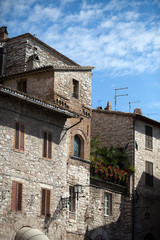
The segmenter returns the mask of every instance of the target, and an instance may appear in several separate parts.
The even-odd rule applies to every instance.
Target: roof
[[[14,39],[26,37],[28,37],[34,40],[35,41],[39,42],[41,44],[47,48],[61,57],[65,59],[71,63],[72,64],[76,66],[81,66],[69,58],[59,52],[45,43],[40,40],[31,34],[30,33],[26,33],[12,38],[8,38],[4,40],[1,41],[10,41]]]
[[[0,93],[9,95],[14,97],[18,99],[27,102],[25,103],[29,103],[40,106],[46,109],[47,110],[53,111],[71,118],[72,117],[76,118],[80,116],[79,115],[67,109],[62,108],[53,103],[52,103],[48,101],[43,100],[34,96],[29,95],[29,94],[18,91],[15,90],[0,84]]]
[[[98,109],[92,109],[92,112],[107,114],[124,116],[125,117],[130,117],[134,119],[135,120],[140,120],[146,122],[150,124],[152,124],[156,126],[160,127],[160,122],[157,121],[149,118],[143,115],[135,113],[130,113],[117,111],[113,111]]]
[[[30,74],[38,74],[43,72],[47,72],[62,71],[90,71],[95,68],[91,66],[68,66],[58,67],[54,67],[51,65],[47,66],[41,67],[40,68],[36,68],[32,70],[27,71],[19,72],[13,74],[5,75],[1,77],[0,78],[1,80],[10,79],[15,77],[20,76],[20,77],[27,74],[27,75]]]
[[[44,233],[37,229],[34,229],[30,227],[22,227],[18,232],[15,237],[15,240],[30,240],[28,239],[37,240],[49,240],[47,236]]]

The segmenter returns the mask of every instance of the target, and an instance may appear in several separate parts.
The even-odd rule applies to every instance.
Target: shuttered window
[[[148,126],[145,126],[145,147],[149,149],[153,149],[153,144],[152,131],[152,127]]]
[[[47,132],[44,132],[43,135],[43,157],[48,158],[46,159],[51,159],[52,157],[52,134]]]
[[[51,191],[47,189],[42,188],[41,193],[41,215],[43,216],[50,217],[50,205]]]
[[[24,140],[25,128],[23,123],[16,122],[15,125],[15,150],[17,150],[21,152],[24,152]]]
[[[145,169],[146,167],[145,172],[145,182],[147,186],[153,186],[153,163],[151,162],[146,161],[146,164]]]
[[[12,184],[12,211],[22,211],[22,183],[17,182],[13,181]]]

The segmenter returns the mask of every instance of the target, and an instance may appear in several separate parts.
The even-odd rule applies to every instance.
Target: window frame
[[[11,210],[14,212],[22,212],[23,195],[23,183],[21,182],[16,181],[12,181],[12,197],[11,206]],[[20,201],[20,210],[19,207],[19,201]],[[19,195],[20,193],[20,198],[21,196],[20,200],[19,199]],[[20,188],[21,185],[21,190]]]
[[[53,137],[51,132],[45,131],[43,131],[43,146],[42,153],[42,157],[49,160],[52,160],[52,141]],[[46,148],[45,145],[45,134],[47,134],[46,143]],[[50,144],[50,152],[49,150],[48,146],[49,148],[49,142]],[[49,136],[51,137],[50,142],[49,140]],[[49,155],[49,151],[50,153],[50,158]]]
[[[40,215],[43,216],[50,218],[51,216],[51,190],[46,188],[41,188],[41,208]],[[48,199],[49,201],[49,206],[47,205]],[[43,195],[43,190],[45,193],[45,195]],[[48,192],[49,193],[49,200],[48,198]],[[43,204],[43,200],[44,198],[44,202]],[[44,210],[44,215],[43,213]],[[43,207],[44,205],[44,209]]]
[[[25,124],[21,122],[16,121],[15,124],[15,130],[14,145],[14,150],[17,151],[22,152],[22,154],[25,150]],[[21,130],[22,125],[23,127],[23,131],[24,129],[23,135]],[[21,146],[21,143],[23,143],[23,146]],[[17,128],[17,123],[18,125],[18,131]],[[17,134],[17,130],[18,132],[18,137]]]
[[[73,152],[73,156],[78,158],[82,158],[83,160],[84,156],[84,141],[82,137],[78,134],[75,134],[73,140],[74,138],[74,142],[73,147],[74,147]],[[76,154],[75,145],[76,143],[77,145],[76,137],[79,141],[78,150],[78,154]]]
[[[145,163],[145,184],[146,186],[153,187],[153,164],[154,163],[147,161]]]
[[[79,81],[75,80],[77,79],[72,79],[72,97],[77,98],[75,99],[79,99]]]
[[[104,215],[107,216],[111,216],[112,214],[112,194],[108,192],[105,192],[104,197]]]
[[[153,128],[151,126],[145,125],[145,148],[151,150],[153,149]]]
[[[70,213],[74,213],[76,209],[76,195],[74,191],[74,186],[69,186],[69,211]]]
[[[24,93],[27,93],[27,79],[22,79],[18,81],[18,91],[20,91]]]

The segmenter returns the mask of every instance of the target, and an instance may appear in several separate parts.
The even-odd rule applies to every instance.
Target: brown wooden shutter
[[[50,197],[51,193],[50,195],[50,190],[47,190],[46,188],[46,216],[49,217],[50,215]]]
[[[17,206],[17,210],[20,211],[22,210],[22,185],[20,182],[18,185],[18,195]]]
[[[48,158],[50,158],[51,160],[52,154],[52,134],[48,133]]]
[[[17,206],[16,201],[17,203],[17,182],[14,182],[13,180],[12,185],[12,206],[11,207],[12,211],[16,211]]]
[[[20,124],[20,151],[24,151],[24,124]]]
[[[45,189],[42,189],[41,196],[41,215],[45,215]]]
[[[16,122],[15,136],[15,149],[18,149],[19,151],[19,123]]]
[[[44,132],[43,139],[43,157],[47,157],[47,134],[48,133]]]

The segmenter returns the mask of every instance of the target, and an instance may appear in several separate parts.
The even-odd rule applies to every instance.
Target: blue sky
[[[129,111],[129,102],[135,102],[131,104],[131,112],[138,107],[142,109],[142,113],[146,116],[154,119],[160,122],[160,23],[160,0],[54,0],[0,0],[0,20],[1,26],[7,26],[9,37],[13,37],[28,32],[35,34],[38,38],[81,65],[87,65],[94,66],[92,81],[92,109],[98,106],[106,107],[107,101],[111,101],[113,110],[115,109],[114,104],[115,88],[122,88],[129,87],[126,89],[117,91],[117,95],[129,94],[127,96],[117,97],[117,110],[127,112]]]

